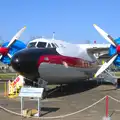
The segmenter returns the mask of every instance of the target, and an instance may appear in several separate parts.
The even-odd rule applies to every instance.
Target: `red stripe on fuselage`
[[[44,62],[44,63],[59,64],[63,65],[64,62],[68,65],[66,66],[75,67],[88,68],[92,66],[92,63],[88,61],[86,61],[80,58],[68,57],[69,56],[55,55],[43,55],[42,57],[41,55],[38,61],[38,66],[39,68],[40,64]]]

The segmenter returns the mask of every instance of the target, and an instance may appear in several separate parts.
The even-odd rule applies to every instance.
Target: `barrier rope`
[[[35,118],[48,119],[54,119],[63,118],[77,114],[82,112],[94,106],[106,98],[106,96],[105,96],[99,100],[91,105],[88,106],[82,109],[75,112],[63,115],[51,117],[34,117],[34,116],[31,118]],[[26,117],[21,114],[16,112],[14,112],[10,110],[5,108],[6,107],[0,106],[0,108],[9,113],[16,115]],[[120,102],[120,100],[116,100],[118,99],[112,97],[108,95],[108,97],[117,102]],[[39,83],[37,82],[33,82],[35,83],[39,85]],[[28,81],[32,81],[33,80],[27,79]]]
[[[102,98],[96,102],[91,105],[84,108],[75,112],[64,115],[57,116],[51,117],[33,117],[31,118],[35,118],[48,119],[53,119],[62,118],[66,117],[71,116],[84,111],[94,106],[100,102],[105,99],[106,96]],[[0,108],[7,112],[11,113],[12,114],[18,115],[19,116],[23,116],[24,118],[24,116],[16,112],[14,112],[5,108],[1,106],[0,107]]]
[[[48,119],[54,119],[63,118],[77,114],[82,112],[94,106],[106,98],[106,96],[105,96],[99,100],[91,105],[88,106],[82,109],[75,112],[63,115],[51,117],[34,117],[34,116],[31,118],[35,118]],[[21,114],[8,109],[2,106],[0,106],[0,108],[9,113],[16,115],[26,117]],[[117,102],[120,102],[120,100],[117,100],[117,99],[113,97],[108,95],[108,97]]]
[[[111,97],[113,96],[108,96],[108,97],[117,102],[120,102],[120,100],[116,100],[118,99]]]

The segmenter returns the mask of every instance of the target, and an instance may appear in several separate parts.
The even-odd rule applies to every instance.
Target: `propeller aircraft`
[[[26,48],[19,51],[14,54],[11,60],[11,64],[14,70],[18,72],[19,74],[25,78],[25,82],[26,84],[30,83],[33,87],[33,82],[39,82],[42,80],[46,81],[49,84],[68,84],[70,83],[88,79],[94,77],[94,73],[98,70],[100,64],[99,64],[95,55],[95,54],[99,53],[99,55],[104,54],[106,54],[106,50],[107,52],[111,44],[75,44],[69,43],[65,41],[53,39],[38,38],[38,39],[33,40],[28,43]],[[30,82],[31,79],[31,84]]]
[[[20,30],[12,39],[9,43],[4,44],[0,49],[1,57],[1,61],[3,60],[4,63],[9,63],[15,71],[19,73],[20,77],[24,78],[26,84],[28,84],[30,79],[32,82],[29,84],[33,85],[33,82],[39,82],[41,79],[46,81],[49,84],[66,84],[83,80],[94,77],[94,73],[96,73],[95,76],[96,77],[100,75],[103,72],[113,63],[116,65],[120,66],[120,61],[119,57],[120,49],[120,38],[119,38],[115,40],[108,34],[99,27],[98,26],[94,24],[95,29],[111,44],[74,44],[70,43],[60,40],[51,39],[39,38],[31,41],[26,45],[22,43],[19,43],[22,45],[18,45],[19,41],[17,40],[25,29],[25,27]],[[100,64],[98,62],[98,57],[96,57],[96,54],[102,55],[106,54],[106,50],[108,52],[109,49],[109,55],[113,57],[107,62],[105,62],[100,68]],[[11,51],[11,46],[15,44],[16,42],[17,49],[11,56],[10,49]],[[4,61],[5,56],[6,57],[11,59],[11,61],[7,62]],[[17,48],[20,47],[19,49]]]

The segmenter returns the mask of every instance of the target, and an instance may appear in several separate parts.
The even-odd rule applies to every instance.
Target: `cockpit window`
[[[48,42],[48,46],[46,47],[51,48],[51,46]]]
[[[54,49],[55,48],[57,47],[52,43],[51,43]]]
[[[54,43],[57,48],[59,46],[55,43]]]
[[[37,47],[40,48],[45,48],[46,46],[46,42],[38,42]]]
[[[34,47],[35,47],[36,43],[37,42],[33,42],[29,43],[27,47],[29,48]]]

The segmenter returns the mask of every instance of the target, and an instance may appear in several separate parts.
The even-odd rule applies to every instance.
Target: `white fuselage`
[[[97,64],[96,59],[93,54],[91,54],[87,52],[87,48],[90,48],[91,46],[87,44],[72,44],[64,42],[59,41],[57,40],[53,40],[55,41],[51,41],[51,42],[56,43],[59,47],[56,48],[56,50],[61,56],[65,56],[69,58],[77,58],[78,60],[82,60],[82,62],[84,62],[88,63],[88,66],[70,66],[68,64],[67,68],[64,64],[47,63],[45,62],[41,63],[38,70],[39,70],[40,77],[48,82],[48,84],[56,84],[69,83],[78,81],[93,77],[95,72],[96,72],[98,68]],[[50,43],[50,41],[48,42]],[[67,62],[66,63],[67,65]]]
[[[23,50],[19,52],[13,57],[12,61],[12,65],[14,69],[20,73],[22,73],[24,76],[25,77],[36,80],[36,78],[40,77],[41,78],[48,82],[48,84],[60,84],[76,82],[82,80],[88,79],[93,77],[99,66],[98,67],[98,63],[94,54],[88,51],[88,47],[90,49],[95,47],[99,48],[105,47],[105,48],[110,46],[108,45],[103,44],[102,47],[101,46],[101,44],[73,44],[69,43],[59,40],[52,40],[41,38],[42,39],[37,39],[29,42],[26,50]],[[36,66],[37,63],[37,68]]]

